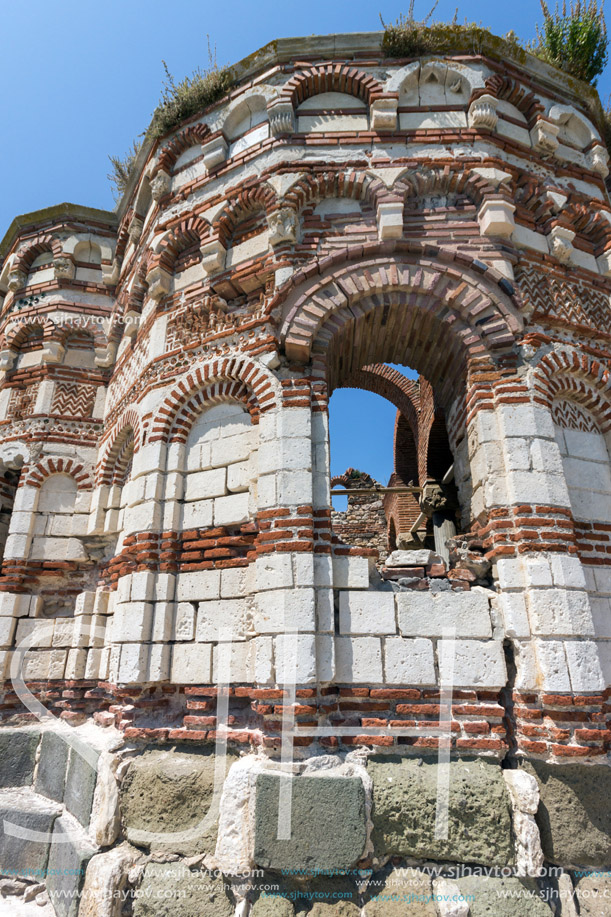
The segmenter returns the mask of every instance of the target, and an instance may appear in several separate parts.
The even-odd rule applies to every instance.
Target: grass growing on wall
[[[130,150],[123,156],[110,155],[111,170],[108,174],[107,177],[113,185],[113,194],[116,201],[120,198],[125,190],[135,166],[135,164],[143,142],[142,140],[137,140],[132,143]]]
[[[565,0],[561,9],[558,4],[551,14],[545,0],[540,0],[544,19],[542,28],[537,27],[538,46],[534,49],[537,55],[551,64],[577,78],[596,85],[597,78],[603,71],[608,59],[608,38],[602,1],[599,7],[598,0],[572,0],[568,9]]]

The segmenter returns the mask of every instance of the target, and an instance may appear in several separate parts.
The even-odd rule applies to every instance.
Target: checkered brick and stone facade
[[[16,219],[2,243],[0,445],[3,552],[0,601],[1,658],[7,680],[15,649],[27,638],[26,680],[74,719],[88,713],[136,734],[212,740],[221,646],[229,640],[236,741],[273,746],[287,668],[296,667],[299,719],[311,724],[409,724],[434,717],[439,689],[439,640],[444,625],[456,628],[454,743],[481,751],[589,758],[603,754],[609,738],[605,716],[611,670],[611,514],[609,336],[611,209],[605,186],[608,157],[587,101],[572,95],[560,76],[540,64],[520,68],[483,55],[410,62],[382,60],[370,40],[343,38],[332,56],[300,53],[290,42],[244,69],[229,97],[145,148],[116,214],[66,204]],[[483,583],[455,568],[407,562],[420,582],[416,591],[389,591],[375,571],[388,552],[344,542],[331,524],[327,406],[332,391],[345,385],[382,393],[398,407],[393,484],[424,483],[429,474],[436,422],[446,426],[459,504],[459,538],[475,539],[491,573]],[[395,539],[420,513],[417,496],[383,497]],[[434,745],[437,739],[379,736],[368,743]],[[385,365],[407,363],[422,374],[418,385]],[[16,710],[8,685],[2,711]],[[297,662],[291,662],[292,631],[296,631]]]
[[[67,204],[15,218],[0,246],[0,604],[0,755],[11,762],[9,786],[25,786],[56,835],[78,826],[69,856],[88,870],[80,917],[115,916],[98,895],[148,882],[165,884],[163,856],[145,866],[138,850],[157,848],[141,833],[158,815],[139,811],[140,799],[174,793],[182,814],[184,767],[207,781],[203,753],[228,740],[231,753],[216,837],[163,846],[173,857],[206,852],[226,877],[261,863],[272,870],[301,861],[277,850],[259,810],[288,745],[294,757],[294,804],[313,839],[313,862],[323,861],[326,838],[350,835],[336,862],[370,871],[399,856],[499,865],[538,876],[542,862],[605,867],[595,814],[587,807],[589,774],[608,782],[609,723],[611,671],[611,208],[595,93],[527,55],[519,62],[492,43],[479,51],[418,60],[383,59],[379,34],[279,41],[233,68],[235,82],[227,97],[143,148],[115,213]],[[328,410],[331,393],[342,386],[376,392],[395,405],[394,468],[387,493],[354,494],[344,515],[332,511],[331,486],[374,487],[366,469],[331,479]],[[493,820],[463,836],[460,791],[450,848],[413,840],[393,818],[426,797],[429,775],[440,744],[452,751],[454,781],[471,785],[481,818],[501,798]],[[60,727],[36,724],[44,708],[96,749],[90,763],[54,744]],[[266,915],[250,885],[211,914]],[[431,539],[441,505],[456,533],[441,545]],[[345,824],[334,823],[324,800],[340,789]],[[30,805],[4,801],[16,819],[29,817]],[[410,365],[420,376],[410,380],[387,364]],[[359,914],[376,915],[359,885]],[[548,815],[535,825],[540,786]],[[50,845],[49,865],[63,847]]]

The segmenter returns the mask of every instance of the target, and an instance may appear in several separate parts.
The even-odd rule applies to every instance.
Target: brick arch
[[[374,98],[384,95],[384,89],[381,83],[374,77],[354,67],[334,62],[330,62],[309,67],[298,73],[285,84],[280,97],[289,99],[294,108],[311,96],[328,92],[335,92],[348,94],[360,99],[369,105]]]
[[[574,352],[553,352],[543,357],[536,369],[534,382],[535,402],[551,409],[554,400],[561,399],[572,401],[589,411],[595,418],[601,432],[605,434],[611,431],[611,373],[608,368],[591,356],[573,351]]]
[[[210,224],[199,216],[193,214],[184,218],[175,226],[169,230],[158,245],[156,254],[150,254],[147,263],[148,268],[158,265],[171,272],[174,268],[177,259],[183,251],[194,244],[200,245],[210,235]]]
[[[25,478],[24,484],[40,488],[45,479],[57,474],[65,474],[75,479],[79,490],[91,490],[93,486],[93,480],[90,474],[81,463],[68,458],[57,458],[47,457],[29,469]]]
[[[529,128],[533,127],[539,115],[544,112],[544,105],[538,100],[534,94],[509,77],[496,74],[487,79],[485,83],[485,89],[476,91],[472,97],[472,101],[484,94],[488,94],[514,105],[525,117]]]
[[[116,463],[126,439],[133,435],[134,454],[139,450],[143,441],[143,435],[140,417],[134,408],[128,408],[120,417],[108,433],[102,446],[102,453],[96,465],[95,475],[97,484],[109,484],[114,478]]]
[[[600,255],[605,249],[611,246],[611,225],[604,215],[605,211],[594,209],[592,201],[569,201],[557,217],[558,223],[582,236],[592,244],[596,255]]]
[[[29,338],[32,328],[41,328],[43,342],[45,343],[53,339],[59,340],[59,331],[57,326],[48,318],[42,316],[36,316],[36,320],[31,322],[9,326],[4,334],[4,341],[6,346],[17,351],[23,342]]]
[[[342,383],[341,388],[357,388],[377,394],[384,398],[394,405],[401,414],[405,417],[416,437],[418,429],[418,412],[420,399],[418,383],[405,377],[398,371],[384,364],[370,364],[350,374]]]
[[[448,364],[455,369],[460,362],[462,371],[475,360],[506,357],[522,328],[518,294],[501,274],[466,255],[424,244],[399,241],[388,243],[368,243],[325,258],[323,263],[295,273],[271,301],[268,308],[281,312],[280,340],[289,358],[302,363],[315,362],[315,373],[329,382],[331,391],[338,380],[329,373],[330,359],[343,360],[343,376],[371,362],[391,362],[411,365],[436,386],[443,375],[449,382]],[[370,327],[370,336],[361,336],[350,349],[350,367],[345,358],[329,351],[341,330],[350,333],[358,320]],[[376,322],[385,325],[382,330],[371,331]]]
[[[433,194],[461,194],[469,198],[478,209],[487,198],[504,196],[483,177],[471,171],[447,165],[439,168],[433,167],[406,171],[398,180],[393,190],[397,191],[402,190],[407,200]]]
[[[242,381],[219,381],[206,388],[194,393],[187,403],[181,407],[173,420],[169,434],[169,441],[182,443],[186,442],[191,429],[198,416],[207,409],[215,405],[228,402],[237,402],[243,404],[254,422],[258,421],[258,412],[248,389]]]
[[[34,260],[42,253],[49,252],[56,258],[60,257],[62,253],[61,241],[51,234],[46,234],[19,251],[13,265],[12,270],[19,270],[28,273]]]
[[[204,143],[210,136],[210,129],[205,125],[200,123],[188,127],[180,131],[161,151],[158,162],[158,169],[155,171],[161,170],[171,173],[179,157],[188,149],[193,146]]]
[[[69,324],[57,329],[58,333],[57,338],[65,345],[66,340],[72,335],[81,333],[90,335],[93,340],[95,349],[105,348],[108,343],[108,339],[100,323],[92,321],[86,320],[73,325]]]
[[[261,182],[246,188],[242,189],[237,195],[229,200],[227,205],[214,222],[213,227],[214,233],[227,248],[230,244],[231,238],[238,224],[248,216],[258,211],[262,211],[268,214],[277,208],[279,202],[276,194],[272,187],[266,182]]]
[[[350,198],[369,201],[376,207],[381,198],[389,196],[384,182],[364,172],[327,171],[321,172],[303,177],[291,187],[282,200],[282,204],[293,208],[298,212],[311,202],[316,202],[329,198]]]
[[[178,381],[172,390],[166,395],[154,416],[148,442],[169,441],[171,437],[176,441],[184,442],[186,438],[183,428],[174,427],[184,408],[187,409],[185,417],[189,416],[191,400],[205,389],[209,389],[216,383],[238,383],[246,387],[249,410],[253,418],[257,418],[260,413],[274,408],[279,400],[278,384],[273,376],[260,365],[247,358],[236,357],[216,360],[194,367]]]

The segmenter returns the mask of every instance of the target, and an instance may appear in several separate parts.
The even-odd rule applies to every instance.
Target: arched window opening
[[[47,282],[54,279],[53,260],[53,254],[50,250],[43,252],[36,257],[29,266],[26,287]]]
[[[307,97],[297,108],[297,117],[298,133],[311,133],[331,131],[355,131],[368,130],[369,125],[368,108],[366,103],[361,99],[346,93],[336,92],[325,92]]]
[[[93,336],[88,332],[79,330],[71,333],[66,336],[64,343],[64,354],[62,362],[66,365],[87,368],[93,368],[95,355],[95,345]]]
[[[15,369],[20,369],[40,364],[42,358],[44,329],[39,325],[32,325],[27,327],[21,338],[16,345],[18,352],[14,365]]]
[[[184,492],[180,524],[181,530],[208,528],[212,526],[238,526],[250,520],[256,510],[256,476],[252,467],[251,454],[256,448],[257,428],[252,426],[250,414],[242,403],[224,402],[204,410],[195,420],[187,438],[184,481]]]
[[[101,282],[102,277],[101,272],[101,265],[102,255],[100,246],[89,241],[82,241],[76,246],[74,251],[75,273],[75,279],[79,281],[87,281],[96,283]]]
[[[332,526],[335,535],[349,545],[377,548],[380,562],[393,550],[431,549],[449,563],[449,551],[444,543],[458,531],[458,498],[453,479],[453,460],[443,410],[436,404],[433,389],[426,380],[404,366],[375,363],[349,375],[332,395],[329,410],[332,494]]]

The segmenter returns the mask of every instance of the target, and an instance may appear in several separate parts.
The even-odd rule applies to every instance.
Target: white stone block
[[[182,500],[184,493],[184,489],[185,475],[180,472],[173,472],[167,474],[165,478],[164,493],[164,498],[166,501],[173,500]]]
[[[603,690],[606,686],[601,667],[597,644],[593,641],[585,640],[581,641],[565,641],[565,649],[569,670],[572,690],[575,694]]]
[[[231,494],[248,490],[250,481],[250,466],[249,461],[245,461],[229,465],[227,468],[227,489]]]
[[[15,645],[24,647],[42,648],[51,646],[54,628],[54,621],[41,619],[36,620],[30,619],[20,619],[17,623],[17,629],[15,637]],[[3,618],[0,621],[0,626],[4,627],[11,626],[11,619]],[[9,622],[8,626],[5,622]],[[7,632],[5,629],[5,637]]]
[[[395,595],[391,592],[358,592],[340,591],[340,634],[395,634],[397,630],[395,611]]]
[[[499,558],[496,562],[496,574],[499,588],[502,590],[519,588],[525,585],[524,580],[524,569],[520,557],[509,557],[507,558]]]
[[[391,553],[386,560],[385,565],[391,567],[426,566],[433,562],[435,556],[433,552],[427,549],[413,550],[406,551],[398,550]]]
[[[480,687],[501,688],[506,684],[507,676],[502,643],[497,641],[454,640],[454,646],[455,650],[453,672],[453,683],[455,687]]]
[[[155,602],[153,613],[152,634],[151,638],[153,642],[158,643],[166,642],[172,639],[175,610],[175,606],[173,602]]]
[[[501,429],[506,437],[543,437],[549,439],[554,439],[554,426],[550,411],[546,408],[526,403],[522,404],[501,404],[497,409]]]
[[[276,506],[276,474],[269,474],[259,477],[257,484],[257,501],[259,509],[264,509]]]
[[[519,638],[526,638],[530,636],[530,628],[524,593],[515,592],[517,593],[506,593],[502,594],[497,597],[498,606],[502,615],[505,633],[510,637]]]
[[[569,591],[562,589],[537,589],[527,591],[527,604],[533,633],[543,636],[550,636],[593,635],[594,631],[588,596],[585,591]]]
[[[200,602],[198,606],[196,636],[197,642],[209,642],[235,640],[245,640],[249,629],[248,620],[250,605],[248,600],[243,598],[239,599],[221,599],[212,601]]]
[[[333,586],[333,566],[332,557],[328,555],[314,555],[314,581],[316,586]]]
[[[254,678],[255,683],[260,684],[270,684],[274,681],[273,658],[273,639],[270,637],[258,637],[250,643],[255,645]]]
[[[306,471],[284,471],[277,474],[278,502],[279,506],[301,505],[310,505],[312,502],[312,476],[310,472]]]
[[[156,573],[153,592],[153,597],[156,602],[165,601],[171,601],[175,598],[176,578],[174,574],[164,573]]]
[[[150,651],[148,665],[148,681],[153,682],[164,682],[169,680],[170,674],[171,652],[171,646],[158,644],[150,646]]]
[[[116,592],[111,593],[103,590],[97,590],[95,596],[93,610],[94,614],[99,615],[111,614],[112,612],[116,598]]]
[[[9,535],[5,541],[4,555],[4,559],[18,559],[22,560],[28,553],[31,540],[29,536],[25,535]]]
[[[252,682],[254,674],[255,646],[251,641],[242,643],[221,643],[213,646],[213,682],[217,685],[225,685],[235,683]]]
[[[116,602],[119,603],[128,602],[131,597],[131,583],[132,579],[131,574],[119,578],[117,582],[116,597]]]
[[[67,656],[65,674],[65,679],[80,679],[85,678],[87,658],[87,650],[83,648],[77,649],[69,649]]]
[[[212,656],[210,644],[175,644],[172,649],[171,681],[176,684],[201,684],[210,683],[211,677],[211,666]]]
[[[611,638],[611,600],[607,597],[596,597],[590,596],[590,602],[595,636],[599,638]]]
[[[177,601],[194,601],[214,599],[220,597],[220,570],[213,569],[200,571],[180,573],[176,575],[176,597]]]
[[[52,642],[52,647],[58,647],[71,646],[73,642],[74,619],[70,618],[59,618],[54,620],[54,628]]]
[[[186,476],[185,487],[185,494],[184,499],[188,501],[196,500],[200,500],[223,495],[226,493],[226,470],[224,467],[205,471],[191,473]]]
[[[133,480],[143,474],[159,471],[164,473],[165,469],[167,446],[160,441],[143,446],[135,453],[133,463],[132,476]]]
[[[314,589],[302,588],[289,590],[272,590],[255,595],[255,605],[253,613],[253,624],[255,632],[259,634],[271,634],[287,632],[313,632],[315,628],[315,616]]]
[[[146,681],[147,673],[149,650],[149,645],[138,643],[134,644],[126,643],[121,648],[118,676],[119,683],[124,684],[142,683]]]
[[[399,628],[402,636],[442,636],[445,628],[454,628],[457,637],[490,638],[492,633],[489,598],[484,592],[472,591],[468,592],[434,594],[413,592],[396,594]]]
[[[0,617],[18,617],[28,614],[29,608],[30,597],[22,595],[9,593],[0,593]]]
[[[195,625],[196,611],[193,603],[185,602],[179,602],[176,606],[175,620],[173,634],[174,641],[193,641],[195,634]]]
[[[317,681],[324,683],[334,682],[335,678],[335,638],[331,634],[325,635],[316,634],[317,673]]]
[[[10,530],[11,534],[21,534],[28,535],[32,533],[33,526],[35,517],[34,513],[29,511],[21,512],[13,510],[10,517]],[[69,527],[68,531],[62,532],[54,532],[51,534],[63,534],[70,535],[71,531]],[[70,524],[70,517],[59,517],[59,519],[66,519]]]
[[[274,638],[274,652],[276,679],[278,684],[309,684],[316,681],[316,639],[314,634],[302,634],[284,633]]]
[[[390,684],[421,685],[436,685],[436,680],[433,647],[432,641],[423,638],[407,639],[400,637],[388,637],[384,642],[384,659],[385,681]]]
[[[500,237],[509,239],[513,234],[515,227],[515,222],[514,215],[516,207],[511,202],[501,199],[484,201],[478,212],[478,220],[482,236]]]
[[[15,632],[16,619],[9,617],[0,617],[0,646],[12,646],[13,636]]]
[[[125,535],[137,532],[154,531],[160,530],[162,517],[161,508],[161,503],[150,501],[133,507],[126,507],[124,514],[123,527]]]
[[[131,597],[132,601],[148,602],[153,600],[154,596],[155,574],[148,571],[138,572],[132,574]]]
[[[182,507],[180,529],[185,530],[193,528],[207,528],[213,525],[213,500],[202,500],[186,503]]]
[[[305,586],[310,587],[314,585],[314,555],[310,553],[294,553],[290,555],[292,557],[295,583],[296,586]]]
[[[294,437],[287,441],[273,441],[260,444],[258,457],[259,469],[262,474],[282,470],[300,470],[305,469],[310,470],[312,465],[312,445],[310,439]]]
[[[13,507],[13,512],[18,511],[35,511],[37,507],[38,501],[39,489],[31,485],[23,485],[18,487],[15,496]]]
[[[112,636],[113,642],[142,642],[150,640],[152,631],[153,607],[151,603],[131,601],[117,606],[112,623]]]
[[[247,584],[247,577],[248,569],[245,567],[234,567],[221,570],[220,589],[221,598],[228,598],[241,597],[246,595],[248,591]]]
[[[316,629],[318,633],[334,633],[335,629],[335,616],[333,592],[330,588],[319,588],[315,590],[316,598]]]
[[[540,676],[538,683],[539,688],[545,691],[563,693],[571,691],[571,685],[566,657],[563,642],[558,640],[535,640],[536,663]]]
[[[369,589],[369,562],[367,558],[355,556],[333,556],[332,562],[333,570],[333,587],[340,589]]]
[[[252,448],[250,433],[240,433],[234,436],[224,437],[216,441],[213,441],[211,445],[211,463],[213,467],[224,466],[243,461],[248,459]]]
[[[586,584],[583,565],[578,557],[562,554],[551,554],[550,559],[553,582],[555,586],[577,589],[586,589]]]
[[[525,555],[522,560],[524,571],[524,580],[527,586],[538,587],[551,587],[553,583],[552,576],[552,570],[548,559],[544,557],[535,555],[533,556]]]
[[[91,648],[88,650],[85,670],[85,679],[105,680],[107,677],[107,668],[103,669],[103,661],[107,666],[108,653],[102,648]]]
[[[404,201],[399,201],[383,202],[378,205],[377,211],[378,237],[380,240],[395,239],[401,238],[403,231],[404,209]]]
[[[218,526],[244,523],[249,520],[249,497],[248,493],[239,493],[214,499],[214,524]]]
[[[292,557],[290,553],[276,553],[257,556],[255,561],[256,579],[256,587],[257,591],[272,589],[289,588],[293,586],[293,572]]]
[[[278,411],[276,425],[277,435],[279,440],[296,437],[311,438],[314,421],[309,408],[294,407],[296,408],[284,408]]]
[[[368,684],[380,684],[384,683],[382,660],[382,650],[381,639],[376,637],[335,637],[336,682],[340,684],[351,684],[355,683]]]

